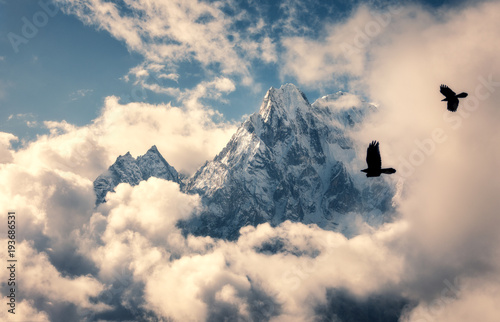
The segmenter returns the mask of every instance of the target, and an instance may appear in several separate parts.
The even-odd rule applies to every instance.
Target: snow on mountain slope
[[[145,180],[151,177],[157,177],[176,182],[182,185],[177,172],[162,156],[154,145],[145,154],[134,159],[128,151],[124,156],[119,156],[114,164],[103,174],[98,177],[94,182],[94,190],[96,194],[96,205],[105,202],[105,197],[107,192],[114,191],[114,188],[120,183],[128,183],[133,186],[139,184],[140,181]]]
[[[292,84],[287,84],[278,89],[271,88],[267,93],[258,113],[253,114],[240,127],[222,152],[199,169],[187,183],[186,191],[202,195],[205,207],[200,216],[180,225],[187,231],[197,234],[231,239],[237,238],[240,227],[267,222],[275,225],[287,220],[316,224],[327,229],[340,229],[348,233],[345,217],[349,214],[358,213],[365,214],[367,220],[375,223],[388,220],[380,215],[391,208],[392,188],[381,178],[363,183],[359,170],[352,167],[351,163],[355,158],[366,157],[356,155],[348,132],[368,114],[374,106],[361,101],[351,94],[339,93],[323,97],[310,105],[305,95]],[[348,106],[351,101],[357,106]]]

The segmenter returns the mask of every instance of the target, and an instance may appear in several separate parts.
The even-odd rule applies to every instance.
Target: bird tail
[[[468,96],[468,94],[464,92],[461,93],[455,96],[458,98],[464,98]]]
[[[388,174],[392,174],[396,172],[397,171],[393,168],[383,168],[382,170],[381,168],[381,173]]]

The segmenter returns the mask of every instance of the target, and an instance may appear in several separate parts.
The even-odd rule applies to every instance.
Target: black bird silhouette
[[[458,98],[464,98],[468,96],[468,94],[464,92],[461,93],[457,95],[456,93],[447,86],[442,84],[440,87],[440,91],[446,98],[441,101],[447,101],[447,109],[450,111],[454,112],[458,109],[459,102]]]
[[[387,174],[392,174],[396,172],[396,170],[392,168],[381,168],[382,163],[379,148],[379,142],[373,140],[369,145],[367,151],[367,155],[366,160],[368,168],[360,171],[365,172],[367,177],[379,177],[382,173]]]

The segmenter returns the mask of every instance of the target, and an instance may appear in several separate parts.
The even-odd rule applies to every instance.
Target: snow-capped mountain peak
[[[259,112],[264,122],[268,122],[273,112],[278,114],[282,117],[292,116],[296,111],[298,109],[307,109],[311,107],[305,95],[294,85],[289,83],[282,86],[278,89],[271,87],[267,92],[261,105]]]
[[[183,225],[185,229],[196,234],[227,238],[237,238],[239,228],[249,224],[255,225],[264,222],[275,224],[288,220],[317,224],[323,227],[332,229],[342,222],[345,214],[360,211],[370,213],[374,210],[379,213],[390,206],[391,188],[383,180],[378,188],[381,192],[377,201],[369,200],[373,186],[360,186],[350,163],[357,157],[348,133],[355,123],[360,122],[372,107],[360,100],[356,101],[347,93],[329,95],[311,105],[303,93],[294,84],[287,84],[278,89],[271,88],[266,94],[258,113],[251,115],[240,127],[220,154],[200,168],[187,184],[187,190],[204,196],[204,210],[199,218]],[[336,104],[345,105],[344,96],[357,105],[339,109]]]

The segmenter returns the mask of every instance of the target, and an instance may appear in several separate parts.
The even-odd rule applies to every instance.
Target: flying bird
[[[379,177],[382,173],[387,174],[392,174],[396,172],[396,170],[392,168],[381,168],[382,164],[381,159],[379,148],[379,142],[373,140],[369,145],[367,151],[367,155],[366,160],[368,168],[360,171],[365,172],[367,177]]]
[[[442,84],[440,87],[440,91],[446,98],[441,101],[447,101],[447,109],[450,111],[454,112],[458,109],[459,102],[458,98],[464,98],[468,96],[468,94],[464,92],[461,93],[457,95],[456,93],[447,86]]]

